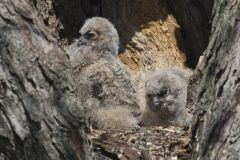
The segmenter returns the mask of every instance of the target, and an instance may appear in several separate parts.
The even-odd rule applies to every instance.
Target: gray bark
[[[189,88],[193,98],[192,101],[195,106],[195,111],[194,120],[192,128],[193,150],[193,154],[192,159],[218,159],[226,159],[231,160],[240,159],[240,141],[239,137],[240,133],[240,56],[240,0],[222,0],[220,1],[215,1],[212,18],[213,17],[212,27],[210,40],[207,48],[204,54],[204,58],[202,62],[199,66]]]
[[[59,47],[46,29],[44,25],[32,8],[27,0],[1,0],[0,3],[0,159],[3,160],[39,159],[44,160],[87,159],[91,159],[90,149],[90,145],[85,134],[88,129],[88,125],[84,120],[84,114],[75,92],[75,88],[70,69],[68,59],[61,48]]]

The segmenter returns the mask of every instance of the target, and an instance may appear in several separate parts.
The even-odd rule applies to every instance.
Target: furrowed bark
[[[50,35],[43,23],[36,13],[26,0],[1,0],[0,3],[0,159],[10,160],[33,159],[51,160],[62,159],[91,159],[90,146],[85,133],[88,129],[88,126],[84,119],[84,113],[80,103],[75,92],[76,89],[73,81],[67,56]]]
[[[196,108],[192,130],[193,130],[193,155],[192,159],[240,159],[240,142],[239,138],[240,130],[240,70],[240,10],[240,1],[238,0],[226,1],[228,0],[214,1],[213,18],[212,27],[210,40],[207,48],[204,54],[204,58],[202,62],[199,66],[196,72],[195,77],[190,86],[191,93],[195,99],[193,100]]]

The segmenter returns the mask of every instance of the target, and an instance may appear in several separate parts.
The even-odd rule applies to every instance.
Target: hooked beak
[[[87,41],[84,36],[82,36],[78,39],[78,43],[77,44],[79,47],[87,44]]]
[[[152,102],[153,100],[153,104],[156,105],[154,106],[159,105],[160,101],[158,97],[153,97]]]

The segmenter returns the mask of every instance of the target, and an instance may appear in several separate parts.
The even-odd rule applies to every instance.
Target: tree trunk
[[[64,54],[63,50],[59,47],[46,29],[44,25],[32,8],[27,0],[1,0],[0,3],[0,160],[6,160],[39,159],[44,160],[87,159],[91,159],[90,146],[85,133],[89,127],[83,119],[83,111],[75,93],[75,86],[72,77],[67,56]]]
[[[240,131],[240,67],[240,0],[223,0],[221,1],[215,1],[213,12],[212,32],[208,46],[204,54],[204,58],[202,62],[199,66],[189,88],[190,88],[191,93],[195,99],[192,99],[196,107],[192,129],[193,147],[193,155],[192,159],[223,159],[234,160],[240,159],[240,141],[239,137]]]

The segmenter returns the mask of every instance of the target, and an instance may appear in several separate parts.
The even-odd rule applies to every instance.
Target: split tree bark
[[[44,25],[32,8],[27,0],[1,0],[0,3],[0,160],[7,160],[39,159],[46,160],[50,159],[57,160],[69,159],[73,160],[82,159],[91,159],[90,145],[87,138],[86,133],[88,126],[83,117],[83,111],[75,93],[75,87],[69,67],[68,60],[63,50],[59,47],[46,29]]]
[[[240,56],[240,0],[224,0],[220,1],[215,1],[213,13],[212,31],[209,43],[204,55],[203,61],[196,71],[196,74],[190,87],[191,94],[196,98],[192,99],[195,104],[196,109],[194,117],[193,130],[193,155],[192,159],[218,159],[216,160],[222,159],[235,160],[240,159],[240,141],[239,137],[240,133]]]

